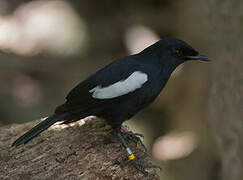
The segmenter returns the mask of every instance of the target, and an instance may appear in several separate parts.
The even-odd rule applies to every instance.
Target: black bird
[[[209,57],[200,54],[188,44],[181,40],[167,37],[157,42],[137,54],[125,57],[117,60],[93,74],[73,88],[67,96],[65,103],[57,107],[53,115],[50,116],[45,120],[34,127],[16,140],[11,146],[18,146],[26,143],[56,122],[64,120],[64,123],[68,123],[73,122],[91,115],[103,118],[110,124],[117,134],[128,154],[129,162],[132,162],[137,169],[145,173],[146,173],[145,168],[156,167],[143,163],[136,158],[124,140],[128,137],[137,139],[139,134],[128,132],[124,132],[121,128],[122,123],[132,117],[139,111],[147,106],[154,101],[164,87],[174,69],[181,64],[189,60],[195,60],[210,61]]]

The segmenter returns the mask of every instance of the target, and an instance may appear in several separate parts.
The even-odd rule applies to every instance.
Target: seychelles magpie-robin
[[[17,139],[12,145],[14,146],[18,146],[26,143],[56,122],[64,120],[64,123],[68,123],[73,122],[91,115],[103,118],[110,124],[116,133],[128,154],[129,162],[132,162],[135,167],[145,173],[146,173],[145,168],[156,167],[141,162],[137,159],[125,141],[128,136],[136,139],[138,134],[124,131],[121,127],[122,123],[130,118],[154,101],[164,87],[173,71],[179,65],[189,60],[194,60],[211,61],[208,57],[199,53],[188,44],[181,40],[173,38],[165,38],[148,47],[139,53],[119,59],[108,65],[102,69],[91,75],[70,91],[66,98],[66,102],[56,108],[54,114],[50,116]]]

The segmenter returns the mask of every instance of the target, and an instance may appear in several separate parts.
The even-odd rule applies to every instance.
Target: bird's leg
[[[147,148],[146,147],[140,138],[144,138],[144,136],[143,135],[138,133],[134,133],[131,131],[129,131],[127,127],[121,127],[120,129],[120,133],[124,139],[127,139],[132,141],[137,144],[140,143],[142,146],[145,152],[147,152]]]
[[[161,168],[158,166],[154,165],[150,163],[145,162],[144,160],[147,156],[146,152],[145,155],[139,158],[135,157],[135,156],[128,145],[127,144],[121,134],[121,132],[118,132],[118,136],[120,141],[121,141],[122,145],[125,149],[127,151],[128,157],[129,160],[121,163],[122,168],[123,167],[131,163],[136,169],[140,171],[144,174],[146,175],[149,173],[146,170],[146,168]]]

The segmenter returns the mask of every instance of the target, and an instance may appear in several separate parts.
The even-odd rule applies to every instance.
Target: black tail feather
[[[66,116],[66,114],[54,114],[50,116],[45,120],[41,122],[34,127],[30,130],[24,134],[16,140],[13,142],[12,146],[18,146],[22,144],[25,144],[42,132],[58,121],[60,120],[64,120],[64,119]]]

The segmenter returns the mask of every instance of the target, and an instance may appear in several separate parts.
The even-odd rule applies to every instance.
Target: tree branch
[[[66,179],[64,180],[75,179],[90,180],[97,179],[99,180],[104,179],[160,179],[154,170],[149,170],[149,175],[146,177],[140,172],[130,165],[126,167],[122,168],[117,163],[126,159],[126,153],[123,149],[118,139],[114,136],[111,128],[102,120],[96,119],[86,122],[84,125],[71,127],[60,130],[48,130],[27,144],[16,148],[14,147],[10,147],[12,142],[25,131],[29,130],[33,125],[39,122],[39,120],[21,125],[13,125],[0,128],[0,179]],[[142,155],[141,146],[137,146],[133,143],[129,143],[130,145],[137,155]]]

